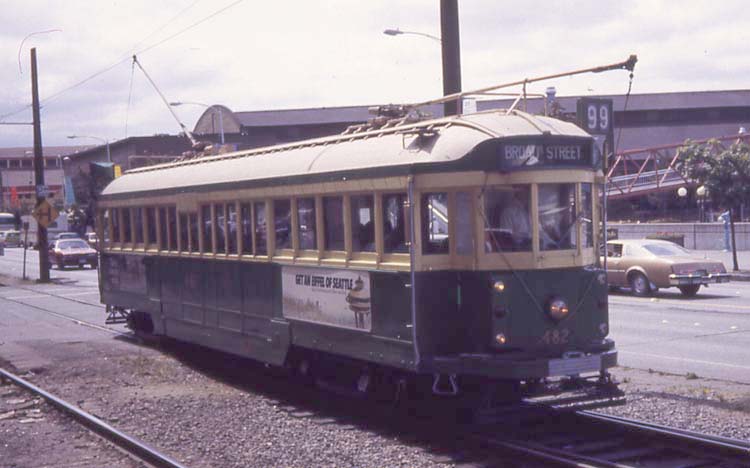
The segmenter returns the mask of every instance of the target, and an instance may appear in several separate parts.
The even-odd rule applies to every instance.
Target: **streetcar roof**
[[[103,198],[118,198],[137,193],[159,191],[172,191],[195,187],[215,187],[227,184],[330,174],[333,181],[336,174],[369,171],[375,176],[379,170],[456,161],[467,155],[479,144],[487,140],[512,137],[557,136],[589,137],[590,136],[574,124],[543,116],[536,116],[517,111],[492,111],[444,118],[350,134],[345,134],[269,147],[259,148],[212,156],[206,156],[131,170],[110,183],[102,192]],[[435,132],[435,136],[430,138],[430,132]]]

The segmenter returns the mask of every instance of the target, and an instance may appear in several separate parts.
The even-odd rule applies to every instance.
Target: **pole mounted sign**
[[[605,168],[607,163],[606,156],[614,151],[614,125],[613,103],[612,99],[583,97],[578,100],[577,105],[577,119],[578,125],[594,137],[597,144],[597,149],[603,160]]]
[[[59,216],[59,212],[45,199],[43,199],[32,212],[32,216],[36,219],[40,226],[46,228]]]

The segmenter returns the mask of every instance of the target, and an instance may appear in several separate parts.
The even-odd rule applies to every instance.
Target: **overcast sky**
[[[92,135],[112,141],[129,136],[180,132],[177,123],[139,68],[132,71],[133,52],[168,100],[222,104],[236,111],[416,102],[438,97],[442,93],[440,43],[416,35],[386,36],[381,32],[388,27],[440,36],[439,0],[305,1],[219,0],[1,0],[3,22],[0,39],[0,122],[31,122],[30,47],[37,47],[44,145],[93,144],[95,140],[70,141],[65,135]],[[630,54],[638,54],[633,93],[738,89],[750,89],[749,26],[746,1],[638,1],[604,2],[600,0],[562,1],[524,0],[459,0],[463,90],[467,90],[520,79],[624,61]],[[626,92],[627,72],[621,71],[543,82],[528,88],[534,93],[555,85],[559,95],[593,95]],[[0,125],[0,147],[33,145],[31,127]],[[191,130],[204,108],[185,105],[174,110]],[[59,30],[30,36],[32,32]]]

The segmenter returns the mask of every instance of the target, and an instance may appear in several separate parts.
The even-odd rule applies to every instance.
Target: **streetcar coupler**
[[[107,315],[105,319],[105,325],[118,324],[127,324],[130,316],[130,311],[118,306],[114,306],[107,304],[105,310]]]

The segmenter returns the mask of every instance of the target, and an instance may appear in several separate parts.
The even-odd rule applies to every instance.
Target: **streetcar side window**
[[[166,207],[159,207],[159,218],[160,244],[159,249],[163,251],[169,250],[168,245],[168,241],[167,226],[168,224],[167,211]]]
[[[422,248],[423,254],[448,254],[450,242],[449,235],[448,201],[447,192],[423,194],[421,200],[422,242]]]
[[[198,218],[197,213],[190,213],[188,217],[189,217],[189,242],[190,246],[189,248],[190,252],[199,252],[199,229]]]
[[[120,209],[116,208],[112,208],[110,211],[111,216],[112,234],[112,243],[120,243]]]
[[[532,243],[531,238],[532,234],[530,212],[530,185],[515,185],[486,190],[484,194],[484,228],[485,232],[484,241],[484,251],[488,253],[499,252],[531,251]]]
[[[384,247],[384,253],[408,253],[408,244],[407,240],[408,236],[407,221],[409,219],[408,212],[408,199],[405,193],[383,195],[382,200]]]
[[[297,209],[299,248],[302,250],[313,250],[317,249],[316,230],[315,198],[301,198],[297,200]]]
[[[185,213],[179,213],[179,222],[180,240],[179,251],[188,251],[189,240],[188,237],[188,215]]]
[[[570,183],[566,184],[542,184],[538,185],[539,201],[539,239],[540,249],[544,251],[555,250],[572,249],[577,246],[575,192],[575,184]]]
[[[460,191],[455,193],[455,203],[456,207],[454,219],[456,254],[461,255],[472,255],[474,250],[473,221],[474,211],[472,205],[472,194],[468,192],[462,192]]]
[[[226,233],[225,224],[225,213],[223,204],[214,204],[214,223],[216,227],[216,234],[215,241],[216,239],[215,252],[218,253],[226,253],[225,238]]]
[[[351,214],[352,236],[352,247],[353,251],[366,252],[375,252],[374,221],[374,203],[372,195],[359,195],[351,197]]]
[[[213,252],[212,242],[212,233],[213,229],[212,226],[211,209],[210,205],[203,205],[201,212],[202,238],[202,253],[209,253]]]
[[[144,241],[144,234],[143,230],[144,226],[143,221],[143,209],[140,207],[134,209],[133,218],[134,234],[135,244],[142,244]]]
[[[275,246],[276,250],[292,248],[291,223],[291,203],[289,199],[273,200],[273,209],[275,233]]]
[[[332,251],[345,251],[344,228],[343,197],[339,196],[323,197],[323,216],[325,228],[324,249]]]
[[[123,208],[122,211],[123,236],[123,243],[132,243],[131,217],[131,210],[128,208]]]
[[[171,206],[167,208],[168,220],[167,224],[168,230],[168,248],[173,251],[177,249],[177,242],[176,221],[177,223],[176,214],[176,206]]]
[[[242,203],[240,207],[241,223],[242,251],[243,254],[253,254],[252,229],[252,205],[249,203]]]
[[[254,211],[254,219],[255,241],[254,250],[256,255],[267,255],[267,235],[266,210],[266,202],[256,202],[253,207]]]
[[[226,213],[227,211],[227,229],[228,235],[227,244],[228,254],[237,254],[237,222],[236,203],[231,203],[227,205]]]
[[[147,246],[156,246],[156,230],[157,232],[155,209],[154,207],[146,207],[146,221],[147,233],[146,242]]]
[[[111,236],[110,232],[111,220],[111,210],[107,209],[100,211],[100,217],[102,224],[102,231],[103,237],[102,241],[104,246],[109,247],[111,246]]]

